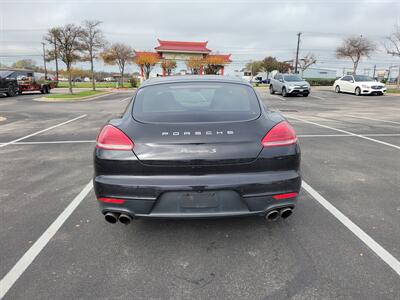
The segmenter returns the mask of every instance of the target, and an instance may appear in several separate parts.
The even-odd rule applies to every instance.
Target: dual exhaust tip
[[[292,215],[293,211],[292,208],[291,208],[287,207],[289,208],[285,208],[278,210],[273,210],[269,212],[265,215],[266,220],[273,221],[275,221],[280,217],[284,219],[285,219]]]
[[[105,216],[105,220],[110,223],[113,224],[117,223],[117,221],[121,222],[122,224],[127,225],[132,221],[132,217],[129,216],[129,215],[122,213],[108,212],[103,216]]]
[[[118,221],[125,225],[129,225],[132,220],[132,217],[128,215],[123,213],[108,212],[103,216],[105,216],[105,220],[109,223],[114,224]],[[269,212],[265,215],[265,219],[271,221],[275,221],[280,217],[284,219],[285,219],[292,215],[293,211],[292,208],[282,208],[284,209],[277,210],[273,210]]]

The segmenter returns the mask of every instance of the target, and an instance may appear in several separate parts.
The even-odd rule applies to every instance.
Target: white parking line
[[[76,197],[72,201],[65,209],[29,249],[18,261],[12,268],[3,278],[0,282],[0,299],[2,299],[8,291],[34,260],[40,253],[65,222],[91,190],[93,185],[91,180]]]
[[[11,144],[14,145],[32,145],[49,144],[65,144],[84,143],[94,143],[97,141],[95,140],[79,140],[69,141],[63,140],[65,141],[47,141],[29,142],[18,142]],[[4,144],[5,143],[0,143],[0,145]]]
[[[288,118],[289,118],[300,121],[306,123],[315,125],[321,127],[344,133],[350,135],[354,136],[371,141],[388,146],[400,150],[400,146],[399,146],[385,142],[362,135],[354,133],[344,130],[321,124],[314,122],[301,119],[294,117],[288,116]]]
[[[303,135],[299,134],[301,135],[297,135],[297,137],[305,138],[309,138],[309,137],[313,138],[314,137],[355,137],[354,135],[344,134],[309,134]],[[378,136],[387,137],[395,137],[400,136],[400,134],[393,134],[389,133],[391,134],[361,134],[359,135],[368,136],[375,136],[380,137]]]
[[[281,100],[286,101],[286,99],[282,96],[277,95],[273,94],[270,94],[270,96],[275,97]]]
[[[326,99],[318,96],[312,95],[310,95],[311,97],[316,98],[322,100],[326,100]]]
[[[366,117],[361,116],[349,115],[345,115],[343,116],[348,116],[350,117],[363,119],[377,121],[386,123],[390,123],[400,125],[400,122],[391,121],[379,119]]]
[[[119,102],[122,102],[133,98],[131,97],[133,96],[129,97],[119,100]]]
[[[47,128],[33,133],[20,138],[14,140],[0,145],[0,148],[4,147],[8,145],[13,144],[20,141],[36,135],[53,129],[67,124],[77,120],[83,118],[87,116],[87,114],[83,114],[85,115],[82,115],[67,121],[61,123]]]
[[[314,189],[304,181],[302,181],[302,187],[319,203],[333,215],[337,219],[362,241],[367,246],[386,263],[400,276],[400,262],[391,254],[373,239],[365,232],[335,207]]]

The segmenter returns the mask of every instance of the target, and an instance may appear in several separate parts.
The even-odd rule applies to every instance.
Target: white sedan
[[[382,95],[386,92],[386,86],[382,83],[376,81],[372,78],[368,76],[364,75],[347,75],[340,78],[335,81],[333,86],[336,93],[345,92],[349,93],[353,93],[358,96],[361,95],[373,94]]]

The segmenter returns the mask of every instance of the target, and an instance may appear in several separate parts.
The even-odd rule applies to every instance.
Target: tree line
[[[90,70],[92,82],[92,89],[95,90],[94,61],[101,58],[105,64],[118,66],[121,77],[121,86],[123,82],[126,66],[133,63],[139,66],[144,72],[145,79],[149,78],[150,73],[156,64],[161,63],[161,66],[169,76],[176,67],[176,61],[172,60],[161,60],[157,53],[143,52],[139,55],[135,55],[135,51],[131,46],[121,43],[108,44],[100,27],[102,22],[94,20],[86,20],[80,25],[71,24],[50,28],[44,38],[51,48],[46,54],[46,61],[55,61],[56,73],[58,79],[59,73],[58,60],[62,61],[65,65],[68,78],[70,94],[72,91],[72,82],[73,66],[76,62],[83,61],[90,63]],[[223,58],[213,56],[202,59],[193,58],[187,61],[188,68],[190,68],[194,74],[198,74],[200,67],[204,65],[204,70],[206,74],[216,74],[225,64]]]

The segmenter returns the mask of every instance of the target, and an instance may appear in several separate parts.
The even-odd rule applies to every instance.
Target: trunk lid
[[[133,126],[126,128],[126,132],[135,143],[134,152],[137,157],[143,164],[150,165],[166,165],[170,166],[197,165],[217,165],[250,163],[256,160],[262,149],[261,140],[266,133],[272,126],[272,123],[268,128],[258,120],[253,121],[229,123],[199,124],[143,124],[137,123]]]

